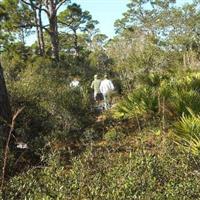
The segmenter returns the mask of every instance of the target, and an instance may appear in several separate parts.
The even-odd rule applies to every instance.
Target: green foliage
[[[11,97],[12,107],[14,111],[21,107],[25,107],[23,111],[17,119],[15,130],[15,136],[27,143],[34,153],[41,156],[43,147],[49,142],[54,140],[56,138],[60,140],[66,140],[70,138],[75,138],[77,139],[81,137],[81,129],[83,130],[93,119],[88,114],[90,106],[90,98],[87,83],[81,82],[81,88],[77,89],[73,89],[69,88],[70,78],[64,67],[58,67],[48,58],[33,57],[30,61],[26,61],[21,65],[17,63],[20,62],[20,58],[14,56],[12,65],[5,59],[4,63],[5,71],[7,75],[8,87]]]
[[[20,200],[25,199],[56,199],[61,200],[65,198],[66,194],[64,189],[64,185],[67,184],[66,177],[67,179],[65,170],[61,167],[59,168],[51,166],[52,167],[44,167],[33,169],[22,175],[18,177],[17,176],[12,179],[7,189],[6,198],[7,198],[11,200],[17,199],[16,198]]]
[[[150,112],[157,112],[158,110],[158,101],[155,90],[149,87],[139,87],[132,92],[120,102],[117,105],[114,109],[113,112],[113,117],[118,119],[122,118],[126,119],[127,118],[139,118],[149,113]]]
[[[186,73],[184,78],[178,77],[184,74],[179,75],[177,74],[168,74],[164,75],[157,73],[148,73],[150,74],[140,77],[140,86],[131,92],[121,101],[117,105],[113,110],[113,118],[132,118],[145,116],[145,114],[152,114],[150,115],[161,114],[159,113],[165,106],[165,115],[169,115],[173,120],[172,116],[176,117],[180,117],[184,113],[189,115],[188,108],[190,108],[194,113],[198,114],[200,111],[200,103],[199,84],[199,79],[197,76],[194,80],[192,73]]]
[[[121,131],[114,128],[113,128],[109,130],[105,133],[104,138],[105,140],[109,142],[113,142],[117,141],[122,140],[124,136],[122,132]]]
[[[194,74],[190,72],[189,73],[185,73],[175,74],[175,76],[170,78],[170,82],[169,84],[165,84],[171,92],[170,98],[168,98],[168,106],[177,113],[178,116],[180,116],[184,113],[189,115],[188,108],[190,108],[194,113],[198,114],[200,112],[200,108],[199,99],[200,101],[199,88],[198,83],[200,79],[199,79],[197,73],[195,77]]]
[[[149,87],[139,87],[131,93],[120,102],[118,104],[114,109],[113,116],[115,118],[138,118],[142,116],[144,117],[144,115],[149,113],[150,112],[156,112],[158,109],[158,102],[157,97],[155,92],[157,92],[155,90]]]
[[[71,4],[73,5],[68,5],[67,9],[61,12],[58,17],[59,18],[59,22],[61,25],[62,26],[66,27],[66,26],[74,33],[78,30],[84,31],[89,24],[90,23],[92,23],[92,17],[89,12],[90,11],[83,11],[80,6],[75,3]]]
[[[173,109],[174,107],[179,115],[179,116],[183,113],[188,113],[187,107],[188,108],[189,108],[195,113],[199,113],[200,111],[200,104],[199,99],[200,101],[200,97],[199,93],[196,92],[191,90],[189,91],[181,90],[176,92],[178,93],[173,96],[175,97],[171,99],[175,101],[171,102]]]
[[[93,52],[91,52],[89,56],[89,60],[90,64],[94,71],[98,71],[101,74],[110,73],[110,69],[109,66],[112,62],[112,61],[105,52],[105,51],[101,49],[99,51],[98,49]]]
[[[102,154],[102,152],[95,150],[88,150],[85,154],[73,160],[73,164],[71,169],[65,169],[61,167],[58,167],[57,156],[53,156],[51,159],[51,166],[42,168],[34,169],[20,176],[11,179],[6,187],[6,194],[9,199],[62,199],[106,199],[104,200],[117,199],[121,200],[130,199],[161,199],[159,200],[168,199],[196,199],[200,198],[199,193],[199,172],[193,170],[188,167],[187,162],[181,155],[174,157],[165,154],[161,156],[149,153],[149,152],[136,151],[128,153],[127,155],[119,154],[119,156],[115,156],[111,153]]]
[[[175,124],[173,132],[175,137],[174,138],[175,141],[181,146],[183,150],[198,156],[200,155],[200,117],[199,115],[195,115],[191,110],[189,110],[190,114],[189,116],[185,116],[183,115],[179,121]]]
[[[84,143],[91,143],[95,141],[96,140],[100,139],[101,137],[101,135],[93,128],[88,128],[82,133],[81,137],[81,141]]]
[[[9,153],[8,171],[5,189],[7,199],[95,199],[115,200],[142,199],[186,199],[200,199],[199,190],[199,165],[200,135],[200,76],[198,71],[184,69],[200,65],[197,57],[199,50],[198,19],[199,21],[198,3],[185,6],[181,8],[170,6],[173,0],[145,1],[132,0],[128,6],[128,11],[123,15],[123,19],[116,22],[119,35],[108,41],[106,35],[96,33],[95,25],[97,24],[88,11],[83,11],[79,5],[71,4],[57,16],[48,14],[50,22],[58,16],[58,22],[62,29],[63,33],[52,32],[49,37],[44,34],[45,56],[40,57],[35,54],[35,46],[27,47],[23,44],[24,36],[29,33],[27,23],[34,23],[32,10],[25,5],[11,0],[3,0],[0,4],[0,16],[2,32],[0,36],[1,49],[5,51],[1,57],[11,101],[13,112],[21,107],[25,108],[16,120],[14,132],[16,140],[22,140],[28,144],[29,149],[23,153],[19,152],[13,147]],[[126,94],[111,110],[113,118],[105,119],[101,115],[96,119],[91,111],[90,92],[91,77],[95,74],[104,74],[105,72],[111,75],[115,86],[122,94]],[[49,58],[52,52],[52,45],[58,44],[56,39],[59,35],[60,62],[56,62]],[[68,86],[72,77],[79,75],[81,87],[72,89]],[[167,136],[169,130],[173,130],[173,139],[184,151],[179,152],[174,143],[169,144]],[[10,40],[14,38],[20,39],[22,43],[13,41],[11,45],[5,38]],[[58,9],[62,2],[56,1],[52,9]],[[132,137],[127,143],[125,133]],[[57,24],[50,24],[56,31]],[[131,144],[131,150],[123,147]],[[136,124],[141,131],[135,131]],[[38,7],[46,6],[38,3]],[[51,10],[47,5],[47,12]],[[35,14],[41,14],[39,10]],[[193,164],[195,161],[195,171]]]
[[[33,20],[33,14],[28,6],[19,2],[15,0],[9,1],[11,0],[2,0],[0,3],[0,19],[1,23],[0,28],[2,30],[0,34],[0,51],[9,50],[9,52],[11,47],[9,46],[13,44],[14,43],[18,43],[14,40],[20,41],[19,40],[24,43],[25,36],[29,35],[31,31],[29,30],[32,28],[31,23]]]

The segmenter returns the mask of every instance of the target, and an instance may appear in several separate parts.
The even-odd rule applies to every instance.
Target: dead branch
[[[13,131],[15,126],[15,122],[17,117],[22,111],[25,108],[23,107],[21,108],[13,115],[11,123],[9,126],[10,128],[6,142],[4,153],[3,162],[2,172],[1,183],[0,191],[3,191],[5,179],[6,171],[7,162],[8,158],[9,150],[9,145],[12,134]]]

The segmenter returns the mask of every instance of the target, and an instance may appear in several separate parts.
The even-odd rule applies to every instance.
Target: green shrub
[[[47,156],[51,149],[46,150],[44,156],[42,149],[49,143],[55,140],[66,141],[77,140],[81,137],[84,130],[94,119],[89,115],[90,100],[87,86],[83,84],[81,90],[74,90],[69,87],[69,77],[64,68],[57,66],[48,58],[35,57],[26,62],[18,74],[19,75],[17,80],[7,79],[13,113],[21,107],[24,107],[23,111],[21,112],[16,121],[15,128],[15,137],[28,144],[31,154],[27,153],[25,161],[25,167],[30,167],[35,161],[39,162],[40,158]],[[18,159],[18,155],[14,152],[14,162]],[[16,171],[11,168],[13,175]],[[21,166],[20,171],[25,170]]]
[[[51,159],[51,166],[39,169],[33,169],[22,175],[11,179],[6,187],[6,194],[8,199],[52,199],[64,200],[71,199],[81,199],[108,200],[112,199],[121,200],[156,199],[161,200],[166,199],[191,200],[200,198],[199,192],[200,188],[199,183],[200,173],[189,168],[184,158],[178,153],[174,158],[166,154],[161,156],[138,150],[124,154],[113,155],[112,153],[104,153],[98,150],[87,150],[81,157],[74,158],[72,168],[67,170],[59,166],[59,162],[53,156]]]
[[[123,100],[119,102],[115,109],[113,110],[113,114],[114,118],[133,118],[143,116],[146,114],[159,115],[164,106],[165,111],[165,115],[169,115],[168,118],[173,120],[173,117],[180,117],[183,113],[188,114],[188,108],[190,108],[193,112],[198,114],[200,111],[200,94],[197,88],[199,88],[199,78],[194,79],[192,74],[186,74],[184,78],[180,78],[178,74],[170,77],[170,75],[166,75],[166,76],[153,73],[147,76],[143,81],[143,85],[135,89],[126,96]]]
[[[6,198],[10,200],[14,200],[17,199],[22,200],[27,199],[31,200],[42,199],[52,200],[54,199],[63,200],[66,198],[66,194],[64,186],[67,184],[65,172],[63,168],[59,168],[47,167],[49,168],[31,170],[18,177],[17,176],[12,179],[6,189],[7,190],[6,194]]]
[[[183,115],[179,121],[175,124],[174,130],[173,132],[175,136],[175,140],[182,148],[184,150],[195,155],[200,155],[200,116],[198,115],[196,115],[190,111],[190,115],[189,116],[185,116]]]
[[[120,101],[114,109],[113,112],[113,117],[118,119],[122,118],[126,119],[127,118],[138,118],[148,113],[153,112],[157,112],[158,110],[158,101],[155,90],[149,87],[140,87],[134,90],[129,94],[121,101]]]
[[[122,132],[118,130],[117,130],[114,128],[113,128],[109,130],[105,133],[104,138],[105,140],[109,142],[113,142],[117,141],[122,140],[122,139],[124,136]]]
[[[176,90],[175,90],[170,102],[170,104],[175,112],[180,116],[184,113],[189,115],[188,108],[192,110],[195,113],[199,113],[200,111],[200,94],[195,91],[191,90],[188,91],[183,89],[178,91]]]
[[[80,138],[83,143],[94,142],[96,140],[97,140],[101,138],[101,134],[97,132],[98,131],[93,128],[86,128],[84,132],[82,133]]]

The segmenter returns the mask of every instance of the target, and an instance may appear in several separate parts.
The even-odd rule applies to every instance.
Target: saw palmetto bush
[[[188,108],[197,114],[200,112],[200,95],[199,91],[200,87],[200,79],[192,74],[188,73],[184,75],[184,72],[179,74],[175,74],[169,78],[161,81],[159,87],[157,88],[160,101],[164,98],[165,107],[165,111],[171,112],[170,116],[181,117],[183,113],[185,114],[189,114],[188,109]]]
[[[181,116],[183,113],[188,114],[189,114],[188,109],[189,108],[195,113],[199,113],[200,111],[200,94],[197,92],[192,90],[188,91],[184,90],[179,90],[181,91],[178,91],[173,95],[171,103],[172,106],[178,115],[179,116]]]
[[[200,92],[200,78],[195,78],[191,81],[190,85],[191,87],[194,91]]]
[[[155,73],[151,72],[147,74],[145,73],[141,73],[139,76],[139,82],[142,84],[144,84],[150,87],[159,87],[161,83],[161,81],[165,78],[167,78],[162,75],[163,74],[157,73]]]
[[[172,86],[163,77],[159,77],[159,74],[150,73],[145,79],[144,77],[141,83],[140,81],[140,86],[128,94],[123,100],[119,102],[115,108],[113,110],[113,114],[114,118],[121,119],[128,119],[137,117],[138,118],[146,115],[147,114],[155,115],[159,112],[161,104],[162,99],[164,96],[166,101],[172,97]]]
[[[128,95],[120,102],[117,105],[113,110],[113,117],[117,119],[128,119],[137,117],[137,118],[149,113],[150,112],[156,112],[158,108],[157,97],[155,92],[157,92],[155,90],[149,87],[145,87],[143,88],[139,88],[134,90]]]
[[[195,115],[190,109],[189,111],[187,111],[191,114],[187,116],[183,115],[179,121],[175,123],[174,129],[173,132],[175,142],[180,145],[183,149],[184,150],[195,155],[200,155],[200,117],[199,115]]]
[[[193,112],[198,114],[200,111],[200,95],[199,91],[200,87],[200,79],[196,76],[195,76],[191,73],[183,74],[185,73],[177,75],[176,76],[171,78],[170,89],[172,94],[169,103],[169,108],[170,106],[179,118],[184,113],[189,115],[188,108],[193,111]]]
[[[160,75],[157,71],[156,73],[150,73],[145,77],[140,81],[140,86],[131,92],[121,101],[117,105],[113,110],[113,114],[114,118],[122,119],[133,118],[137,117],[137,118],[145,116],[145,114],[150,114],[154,116],[156,115],[162,117],[162,114],[166,116],[168,120],[172,120],[173,121],[182,116],[182,114],[189,115],[188,108],[196,114],[200,113],[200,95],[199,91],[200,87],[200,80],[198,76],[194,76],[194,74],[184,72],[179,74],[169,73],[168,72],[165,76],[162,72]]]

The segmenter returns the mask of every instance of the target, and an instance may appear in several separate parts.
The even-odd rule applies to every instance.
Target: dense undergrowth
[[[48,53],[42,57],[34,54],[34,46],[27,47],[20,43],[11,44],[10,51],[6,50],[1,54],[1,59],[13,114],[20,108],[24,108],[15,121],[14,131],[12,132],[8,157],[6,164],[6,173],[2,191],[2,198],[6,200],[51,200],[74,200],[78,199],[85,200],[96,199],[109,200],[147,200],[151,199],[188,200],[200,199],[200,187],[199,183],[200,173],[200,75],[198,68],[199,63],[197,49],[185,51],[171,49],[166,47],[167,43],[158,42],[152,35],[144,34],[141,38],[142,30],[125,30],[113,40],[108,41],[105,46],[97,46],[91,49],[92,45],[86,46],[87,41],[83,39],[84,45],[77,56],[63,50],[60,54],[60,62],[55,62]],[[106,72],[110,76],[115,86],[116,91],[113,95],[113,105],[111,110],[100,112],[96,107],[93,97],[93,92],[90,87],[94,74],[98,74],[101,79]],[[70,88],[70,82],[74,77],[80,78],[80,88]],[[20,149],[16,146],[21,142],[27,144],[28,149]],[[96,42],[102,45],[105,41],[100,38]],[[1,155],[3,155],[4,146],[1,146]],[[0,168],[4,167],[2,162],[0,162]],[[1,156],[2,161],[6,158]]]
[[[200,199],[200,77],[199,68],[200,64],[199,1],[194,1],[182,6],[171,0],[131,0],[128,5],[127,10],[120,19],[115,22],[116,36],[111,39],[98,31],[97,24],[88,11],[83,11],[79,5],[72,3],[67,6],[68,1],[37,1],[25,1],[20,1],[1,0],[0,5],[0,54],[0,94],[0,161],[1,176],[0,197],[4,200],[125,200],[195,200]],[[106,73],[115,86],[115,90],[112,94],[112,108],[102,112],[94,102],[91,83],[96,73],[102,79]],[[32,34],[33,27],[37,27],[38,41],[31,46],[26,46],[25,41],[28,35]],[[56,9],[51,17],[47,13],[47,17],[56,27],[49,27],[43,17],[49,9]],[[71,88],[70,83],[74,77],[80,80],[80,87]],[[10,111],[13,117],[20,109],[21,111],[10,126]],[[58,12],[59,6],[66,6],[62,13]],[[4,143],[7,136],[8,146]],[[9,101],[7,97],[6,87],[9,95]],[[19,148],[21,144],[27,148]]]
[[[51,157],[49,161],[49,166],[33,169],[19,176],[12,179],[9,183],[7,190],[7,195],[8,199],[96,199],[181,199],[199,199],[199,186],[198,182],[199,178],[198,164],[194,163],[191,157],[177,152],[172,145],[167,142],[164,136],[161,142],[157,135],[154,142],[155,147],[151,147],[142,142],[138,145],[134,144],[130,145],[132,149],[124,151],[120,150],[116,151],[116,146],[108,147],[98,147],[92,146],[82,155],[73,159],[72,164],[69,168],[62,166],[55,156]],[[158,142],[162,143],[159,146]]]
[[[112,109],[100,115],[100,120],[95,119],[95,115],[91,110],[89,93],[86,86],[82,86],[81,90],[73,90],[68,87],[68,79],[64,79],[61,68],[55,73],[61,73],[60,79],[53,79],[55,71],[37,66],[27,67],[21,72],[20,79],[8,85],[11,91],[12,103],[15,108],[26,105],[22,115],[17,119],[16,136],[27,142],[30,149],[26,152],[19,152],[10,159],[10,169],[14,170],[6,184],[5,195],[7,199],[112,199],[200,199],[198,182],[200,174],[199,163],[199,143],[200,139],[199,130],[199,107],[200,97],[199,92],[200,84],[199,73],[191,71],[185,71],[173,73],[169,72],[160,73],[152,72],[138,78],[138,84],[114,105]],[[16,169],[20,166],[21,170]]]

